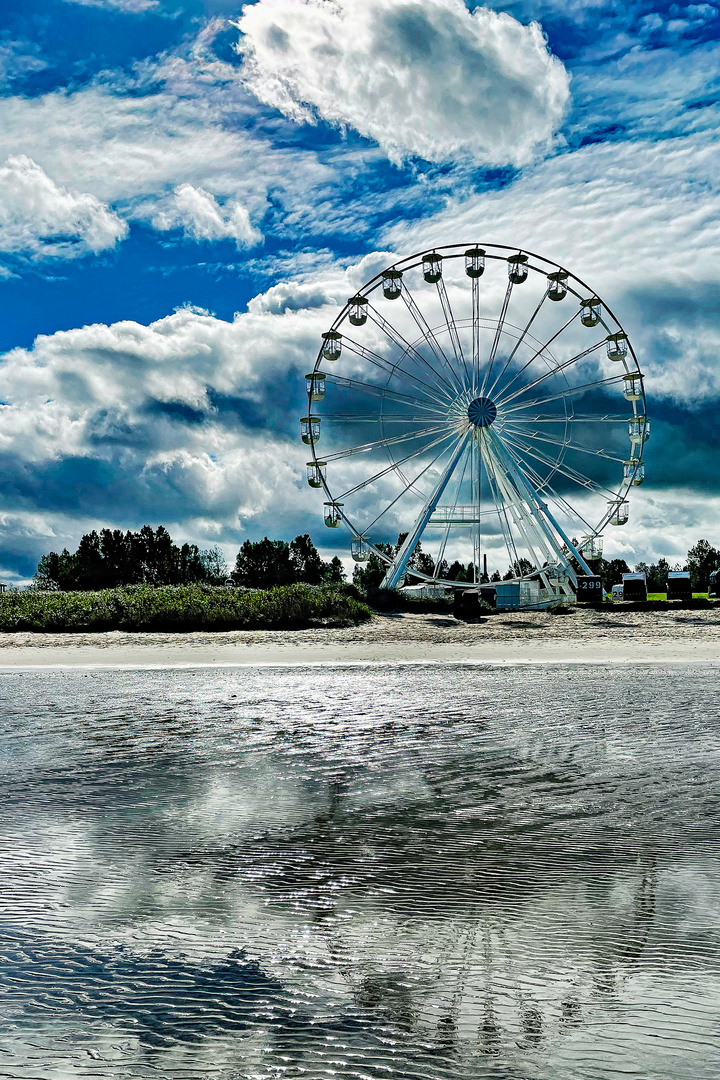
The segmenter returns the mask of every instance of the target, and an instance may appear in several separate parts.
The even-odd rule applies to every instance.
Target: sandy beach
[[[391,614],[378,616],[366,625],[343,629],[316,628],[299,631],[239,631],[220,633],[133,633],[43,634],[21,633],[0,635],[0,669],[63,667],[109,667],[128,668],[245,665],[370,664],[395,663],[551,664],[563,663],[720,663],[720,609],[635,612],[621,609],[605,612],[578,608],[561,615],[536,612],[497,615],[469,624],[444,615]]]

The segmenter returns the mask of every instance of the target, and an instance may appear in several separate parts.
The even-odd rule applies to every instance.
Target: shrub
[[[301,585],[279,587],[264,591],[249,591],[196,584],[175,586],[134,586],[88,592],[70,592],[33,590],[8,592],[0,597],[0,631],[75,632],[116,630],[137,631],[176,631],[250,629],[292,629],[316,625],[347,626],[367,620],[372,614],[369,608],[342,589],[329,587],[317,588]]]

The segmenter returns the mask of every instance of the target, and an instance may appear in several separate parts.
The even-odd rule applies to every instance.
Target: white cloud
[[[447,208],[432,218],[391,227],[384,237],[387,246],[405,254],[442,243],[489,242],[516,245],[565,265],[605,298],[629,333],[648,376],[646,386],[650,399],[661,397],[686,406],[717,398],[720,388],[716,289],[720,289],[720,222],[717,216],[717,200],[720,195],[720,145],[714,132],[700,133],[651,143],[645,141],[597,144],[548,160],[508,187],[449,201]]]
[[[246,83],[259,99],[298,121],[312,121],[316,114],[333,124],[346,125],[377,141],[394,162],[415,155],[434,162],[463,159],[491,165],[527,163],[539,149],[547,148],[569,101],[569,78],[561,62],[550,55],[539,24],[524,26],[508,15],[480,7],[470,14],[462,0],[264,0],[245,8],[237,25],[243,35],[239,47],[243,53]]]
[[[42,507],[45,512],[74,510],[84,516],[89,485],[94,485],[93,510],[117,520],[134,519],[138,513],[165,521],[213,520],[216,529],[236,529],[267,511],[281,494],[286,514],[296,505],[300,513],[305,451],[297,436],[303,373],[317,347],[321,325],[315,312],[240,315],[231,323],[185,307],[148,327],[132,322],[93,325],[38,338],[32,349],[16,349],[3,356],[0,372],[0,448],[9,474],[19,468],[23,504]],[[67,488],[56,478],[70,459],[74,478]]]
[[[132,14],[138,14],[159,8],[159,0],[66,0],[66,2],[73,3],[83,6],[102,8],[110,10],[115,10]]]
[[[0,167],[0,250],[9,253],[21,253],[36,257],[66,257],[95,253],[114,247],[127,233],[127,224],[91,194],[73,191],[57,185],[35,162],[24,154],[7,159]]]
[[[252,226],[248,210],[237,200],[230,200],[222,207],[209,192],[186,182],[178,186],[173,195],[153,217],[152,224],[155,229],[163,231],[181,228],[186,236],[197,241],[215,241],[225,239],[234,239],[238,248],[253,246],[263,241],[262,233]]]
[[[27,154],[60,185],[92,194],[97,199],[120,210],[124,218],[151,223],[158,215],[179,210],[173,191],[187,184],[203,192],[220,206],[215,228],[250,237],[241,208],[229,223],[225,215],[237,205],[246,210],[253,223],[260,223],[272,205],[272,213],[308,234],[313,228],[326,228],[327,219],[334,215],[334,227],[340,228],[343,215],[351,216],[355,207],[340,208],[330,200],[345,168],[355,176],[358,161],[327,165],[312,151],[299,148],[277,148],[266,134],[246,131],[258,103],[236,83],[201,85],[184,62],[177,61],[163,72],[154,71],[151,78],[168,79],[162,92],[144,93],[136,82],[131,96],[121,81],[89,86],[74,92],[55,91],[35,98],[5,97],[0,115],[0,158]],[[190,220],[187,205],[182,216]]]
[[[14,80],[44,69],[47,65],[46,61],[40,57],[38,46],[31,42],[20,40],[5,40],[0,43],[0,85],[10,83]]]

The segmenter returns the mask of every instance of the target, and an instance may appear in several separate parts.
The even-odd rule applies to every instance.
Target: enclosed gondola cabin
[[[484,249],[478,247],[474,247],[465,251],[465,269],[467,276],[472,279],[481,277],[484,272],[485,266],[485,257],[486,253]]]
[[[569,274],[565,271],[560,270],[552,272],[547,275],[548,289],[547,295],[551,301],[558,302],[564,299],[567,294],[568,289],[567,284]]]
[[[581,301],[580,305],[581,311],[581,322],[583,326],[590,328],[597,326],[601,318],[601,302],[598,297],[594,296]]]
[[[343,503],[327,502],[324,505],[324,511],[323,516],[325,525],[329,528],[339,528],[342,519],[341,512]]]
[[[401,296],[402,288],[402,272],[391,267],[382,274],[382,284],[383,294],[387,300],[392,300],[396,299]]]
[[[318,442],[320,438],[320,428],[321,422],[319,417],[313,416],[301,418],[301,437],[304,444],[311,445]]]
[[[517,285],[524,283],[527,279],[528,275],[528,256],[521,253],[509,257],[507,261],[508,267],[508,279],[512,284]]]
[[[307,478],[309,486],[313,488],[321,488],[326,478],[326,461],[314,461],[307,463],[306,467],[307,471]]]
[[[623,599],[626,601],[647,601],[647,591],[646,574],[636,572],[622,575],[623,593]]]
[[[370,547],[364,538],[359,536],[354,536],[351,540],[350,550],[352,559],[356,562],[367,562],[371,553]]]
[[[321,351],[323,358],[328,361],[333,362],[338,360],[341,354],[342,348],[342,334],[335,330],[331,330],[322,334],[323,344]]]
[[[442,276],[442,257],[434,252],[423,255],[423,274],[425,281],[431,284],[439,282]]]
[[[603,549],[603,538],[599,536],[592,537],[588,536],[582,538],[579,548],[580,552],[586,560],[594,560],[602,557]]]
[[[650,438],[650,421],[644,416],[640,415],[632,418],[629,422],[629,433],[631,444],[641,446]]]
[[[616,526],[622,526],[626,524],[629,519],[629,503],[623,500],[619,500],[610,504],[609,511],[609,524]]]
[[[315,402],[323,400],[325,396],[325,390],[326,374],[319,372],[314,372],[306,375],[306,390],[311,401]]]
[[[634,372],[623,376],[623,394],[627,401],[637,401],[642,399],[643,393],[643,375],[639,372]]]
[[[690,573],[686,571],[674,571],[668,573],[666,584],[666,595],[668,601],[673,600],[683,601],[692,599],[692,591]]]
[[[629,481],[632,485],[637,486],[641,485],[644,481],[645,477],[645,467],[644,462],[640,459],[634,458],[624,462],[623,469],[623,477],[625,481]]]
[[[628,345],[627,336],[622,330],[608,336],[606,346],[608,358],[612,361],[616,362],[624,360],[627,356],[628,352]]]
[[[361,326],[365,324],[367,320],[367,313],[368,299],[360,295],[356,295],[348,299],[348,304],[349,308],[348,317],[350,324],[354,326]]]

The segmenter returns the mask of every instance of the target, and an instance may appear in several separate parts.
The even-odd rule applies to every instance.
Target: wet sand
[[[239,631],[215,633],[140,633],[34,634],[30,633],[0,634],[0,669],[51,667],[116,667],[120,668],[185,667],[212,665],[285,665],[411,663],[536,664],[582,663],[720,663],[720,610],[691,610],[636,612],[619,608],[605,613],[576,607],[563,615],[535,612],[495,615],[473,623],[462,623],[447,615],[394,614],[377,616],[369,624],[343,629],[316,628],[299,631]]]

